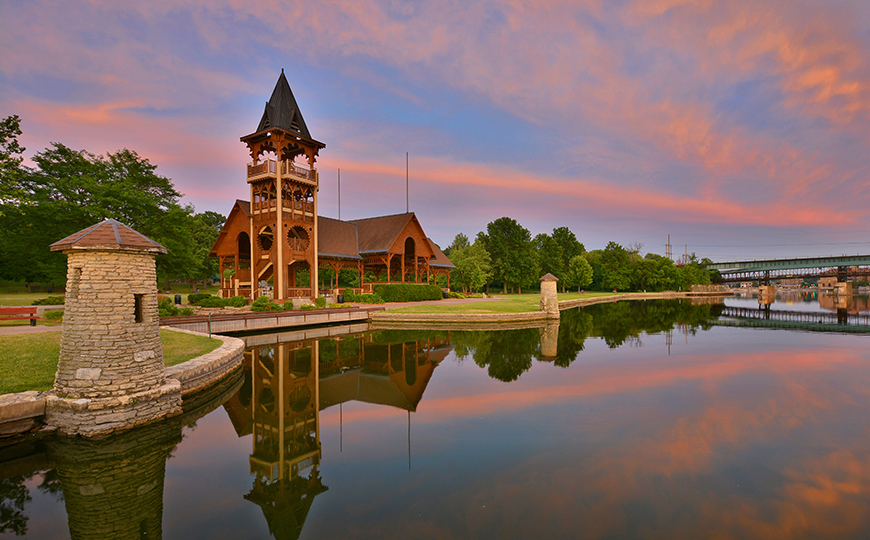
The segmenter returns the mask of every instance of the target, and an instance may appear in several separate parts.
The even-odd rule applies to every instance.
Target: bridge
[[[731,307],[726,305],[720,314],[718,319],[711,321],[714,326],[725,326],[797,330],[809,332],[827,332],[857,334],[870,334],[870,314],[861,313],[859,314],[849,313],[844,309],[839,309],[836,313],[787,311],[771,310],[769,306],[760,308]]]
[[[847,277],[864,276],[870,276],[870,255],[856,255],[852,256],[801,258],[722,262],[707,264],[705,268],[719,271],[722,278],[725,282],[758,281],[769,285],[771,279],[779,278],[837,276],[840,282],[846,281]]]

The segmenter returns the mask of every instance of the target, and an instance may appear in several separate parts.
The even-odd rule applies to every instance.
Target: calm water
[[[814,301],[778,301],[768,311],[834,314],[832,325],[818,317],[802,329],[786,313],[748,321],[735,316],[734,308],[758,309],[758,300],[734,298],[723,304],[692,305],[687,302],[617,303],[563,312],[560,326],[495,332],[389,331],[351,334],[318,341],[284,342],[280,336],[251,336],[244,374],[196,402],[187,403],[184,417],[99,443],[50,439],[1,454],[0,515],[0,537],[57,538],[423,538],[869,538],[870,529],[870,335],[836,332],[838,307]],[[865,307],[845,306],[848,324],[859,324],[869,315]],[[783,316],[789,329],[776,328]]]

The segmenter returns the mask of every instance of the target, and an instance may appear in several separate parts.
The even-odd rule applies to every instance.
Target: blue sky
[[[28,156],[55,142],[100,154],[128,147],[153,161],[197,209],[227,213],[236,198],[248,198],[244,169],[248,156],[238,137],[252,133],[283,67],[312,135],[327,144],[319,157],[321,215],[337,216],[337,170],[341,168],[342,219],[404,212],[405,151],[410,153],[410,205],[433,240],[445,247],[459,231],[471,237],[501,215],[513,217],[535,234],[566,225],[592,250],[611,241],[643,244],[643,250],[662,254],[669,233],[676,254],[687,250],[715,260],[870,252],[870,154],[870,4],[860,2],[697,0],[409,2],[342,1],[311,3],[242,0],[121,2],[116,1],[18,2],[0,0],[0,115],[19,114]]]

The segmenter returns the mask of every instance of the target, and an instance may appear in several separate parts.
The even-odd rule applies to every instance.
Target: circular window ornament
[[[306,251],[310,245],[309,234],[303,227],[298,226],[294,226],[287,233],[288,244],[291,250],[296,251]]]
[[[259,246],[262,251],[267,251],[271,250],[274,242],[272,228],[266,225],[259,233],[257,238],[257,242]]]

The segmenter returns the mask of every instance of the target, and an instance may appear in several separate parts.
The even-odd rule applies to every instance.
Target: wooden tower
[[[319,181],[315,163],[319,150],[326,145],[312,139],[282,69],[282,71],[255,133],[240,138],[248,147],[253,162],[247,166],[247,179],[251,192],[251,275],[253,299],[265,293],[265,288],[258,286],[272,278],[275,300],[283,300],[294,297],[308,297],[313,299],[318,296],[318,243],[317,196]],[[310,283],[302,284],[296,281],[297,269],[309,268]],[[274,158],[260,159],[270,153]]]

